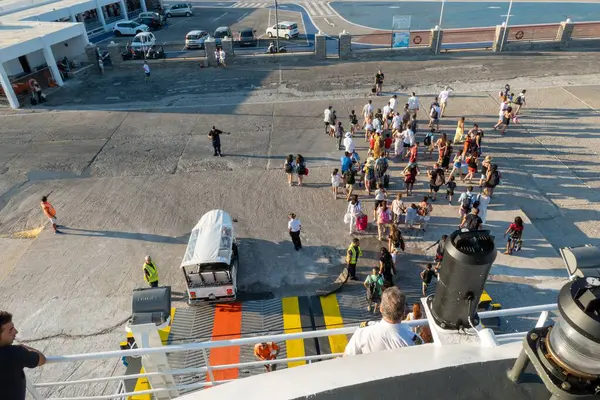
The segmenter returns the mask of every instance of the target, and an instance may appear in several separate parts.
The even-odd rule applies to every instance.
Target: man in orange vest
[[[56,215],[56,212],[54,208],[48,201],[48,196],[53,192],[51,192],[47,195],[42,197],[41,202],[41,207],[43,211],[46,216],[50,221],[55,234],[57,233],[61,233],[62,232],[57,229],[58,228]]]
[[[255,345],[254,350],[254,354],[258,359],[263,360],[272,360],[276,359],[279,352],[279,346],[273,342],[262,342],[264,343],[259,343]],[[277,364],[265,364],[265,368],[267,372],[270,372],[276,370]]]

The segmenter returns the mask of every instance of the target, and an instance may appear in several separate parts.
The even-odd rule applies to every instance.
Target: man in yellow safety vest
[[[359,238],[354,238],[347,251],[346,260],[347,264],[347,268],[349,277],[353,280],[357,280],[356,273],[356,265],[359,257],[363,255],[362,251],[359,246]]]
[[[158,274],[157,269],[155,265],[152,261],[150,255],[145,256],[145,263],[143,264],[144,278],[147,283],[152,287],[158,287]]]

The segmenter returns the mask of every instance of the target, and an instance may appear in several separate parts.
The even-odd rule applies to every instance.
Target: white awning
[[[181,264],[182,268],[188,266],[196,265],[206,263],[225,263],[229,264],[231,260],[232,247],[234,235],[232,220],[229,214],[222,210],[212,210],[204,214],[191,233],[185,255]]]

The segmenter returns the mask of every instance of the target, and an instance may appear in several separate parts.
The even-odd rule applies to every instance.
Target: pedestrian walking
[[[219,61],[222,67],[226,69],[227,68],[226,61],[226,53],[221,47],[219,54]]]
[[[355,149],[355,144],[353,140],[352,135],[350,132],[346,132],[345,137],[343,142],[344,148],[345,151],[351,154],[354,153]]]
[[[404,316],[406,304],[406,297],[396,286],[383,291],[380,308],[382,320],[378,322],[372,322],[366,323],[356,330],[349,341],[344,352],[344,356],[349,356],[370,353],[395,349],[414,345],[420,342],[417,335],[412,332],[409,327],[402,323]]]
[[[491,165],[492,157],[488,155],[484,159],[481,164],[481,175],[479,183],[480,188],[482,188],[484,183],[486,180],[488,172],[491,168]]]
[[[275,360],[280,352],[280,348],[276,343],[272,342],[263,342],[255,345],[254,348],[254,354],[257,359],[263,361],[271,360]],[[264,364],[266,372],[276,371],[277,364]]]
[[[473,188],[472,186],[468,186],[465,192],[461,194],[458,201],[459,205],[459,215],[462,217],[470,213],[472,206],[474,197],[472,193]]]
[[[502,120],[502,123],[500,127],[500,135],[504,135],[506,130],[510,124],[511,120],[514,116],[512,111],[512,107],[509,106],[504,113]]]
[[[398,103],[397,99],[397,95],[394,94],[390,99],[388,102],[389,105],[392,111],[395,111]]]
[[[368,117],[371,117],[373,114],[374,108],[373,110],[372,100],[368,100],[368,101],[363,108],[362,112],[364,121],[363,125],[363,129],[366,126]]]
[[[503,120],[505,113],[509,106],[509,104],[507,96],[503,96],[501,99],[501,102],[499,106],[499,111],[498,115],[499,115],[498,121],[496,125],[493,126],[494,130],[498,129],[503,123]]]
[[[290,213],[288,216],[289,219],[288,224],[288,231],[293,243],[295,250],[298,251],[302,248],[301,238],[300,237],[301,227],[301,223],[299,219],[297,219],[296,214]]]
[[[23,369],[26,368],[32,369],[46,364],[46,358],[42,352],[38,350],[25,345],[17,345],[13,344],[18,333],[12,321],[12,314],[5,311],[0,311],[0,372],[0,385],[2,393],[2,399],[13,400],[26,400],[27,381]]]
[[[391,223],[392,219],[391,212],[387,205],[387,201],[383,201],[376,210],[376,214],[377,218],[376,220],[378,231],[378,240],[382,241],[384,237],[387,237],[386,233],[386,229],[388,228]]]
[[[59,226],[57,222],[56,211],[52,205],[48,200],[48,198],[52,192],[51,192],[46,195],[42,197],[40,205],[46,217],[50,220],[53,230],[55,234],[62,232],[57,229]]]
[[[479,214],[478,214],[482,221],[482,225],[486,223],[487,215],[487,210],[489,203],[490,205],[491,200],[488,189],[484,188],[481,194],[477,196],[476,200],[479,204],[478,208],[479,210]]]
[[[463,182],[468,180],[468,183],[471,184],[474,177],[476,177],[478,169],[478,157],[476,152],[467,157],[466,161],[468,168],[468,174],[462,180]]]
[[[337,141],[337,148],[338,150],[342,150],[342,142],[344,138],[345,134],[343,126],[341,121],[340,120],[337,124],[335,132],[335,137]]]
[[[421,271],[420,275],[422,282],[422,296],[426,298],[426,292],[428,287],[431,283],[433,277],[438,277],[438,271],[434,269],[433,268],[431,263],[428,263],[423,271]]]
[[[45,96],[42,91],[41,87],[36,79],[31,78],[30,80],[29,78],[28,84],[30,89],[31,97],[31,103],[32,105],[36,105],[44,102],[46,97]]]
[[[145,74],[145,83],[149,82],[150,80],[150,76],[151,74],[149,64],[148,66],[147,61],[144,61],[143,65],[143,69]]]
[[[526,90],[522,90],[519,94],[515,100],[516,108],[515,112],[515,116],[517,116],[522,107],[524,107],[526,104],[525,98]]]
[[[332,190],[334,198],[335,199],[337,199],[338,191],[338,190],[342,184],[342,178],[339,172],[339,168],[335,168],[332,173],[331,178]]]
[[[373,267],[370,275],[364,281],[363,285],[366,289],[366,297],[368,304],[367,310],[370,312],[373,310],[374,314],[377,312],[379,303],[381,302],[381,298],[383,291],[384,282],[383,278],[379,273],[379,268]]]
[[[445,111],[447,107],[448,99],[453,90],[450,86],[446,86],[444,90],[441,91],[438,97],[441,111],[440,112],[440,118],[444,116]]]
[[[435,257],[435,262],[437,263],[435,269],[439,271],[439,267],[440,268],[443,261],[445,250],[448,238],[448,235],[442,235],[442,237],[438,240],[437,245]]]
[[[294,162],[294,157],[291,153],[290,155],[288,155],[283,165],[285,173],[287,174],[289,187],[293,185],[293,175],[296,166]]]
[[[430,119],[428,127],[433,130],[434,129],[436,130],[434,131],[439,131],[439,121],[441,110],[437,98],[436,98],[432,104],[431,103],[429,117]],[[435,124],[435,129],[434,127]]]
[[[416,181],[416,178],[419,173],[419,171],[417,163],[409,163],[403,171],[404,181],[405,182],[406,196],[412,195],[413,188]]]
[[[393,277],[396,273],[396,268],[394,263],[394,259],[391,254],[386,247],[380,247],[379,268],[379,275],[383,277],[384,284],[384,288],[388,288],[394,286]]]
[[[433,207],[429,201],[429,196],[424,196],[423,200],[419,203],[418,208],[418,219],[420,223],[420,227],[423,232],[426,232],[427,225],[431,217],[431,214],[433,210]]]
[[[328,108],[324,110],[324,120],[325,130],[325,134],[328,135],[330,134],[330,126],[332,119],[332,106],[328,106]]]
[[[411,312],[407,314],[406,319],[405,317],[404,321],[410,321],[422,319],[423,316],[422,313],[421,307],[419,303],[414,303]],[[414,333],[418,333],[419,327],[414,327],[410,328]]]
[[[401,251],[405,251],[405,243],[402,236],[401,232],[399,229],[397,224],[391,224],[390,229],[390,234],[388,237],[388,248],[393,260],[394,268],[396,265],[397,256]]]
[[[358,128],[358,124],[359,122],[357,117],[355,113],[355,110],[351,110],[351,113],[349,114],[350,132],[353,135],[356,131]]]
[[[498,169],[498,164],[492,164],[489,170],[488,170],[484,184],[484,186],[488,191],[490,197],[493,197],[493,193],[495,189],[501,182],[501,175]]]
[[[454,138],[453,139],[453,144],[457,144],[463,140],[464,133],[464,129],[465,117],[463,116],[458,120]]]
[[[298,186],[302,186],[303,182],[304,176],[308,176],[309,170],[306,166],[305,161],[303,156],[299,154],[297,154],[296,161],[295,160],[297,178],[298,180]]]
[[[510,255],[514,252],[520,250],[522,246],[522,235],[524,230],[524,226],[522,218],[517,216],[514,220],[514,222],[510,224],[504,235],[505,238],[508,234],[508,239],[505,254]]]
[[[393,222],[395,224],[400,224],[401,220],[401,217],[406,210],[406,208],[402,199],[402,193],[398,192],[396,195],[396,197],[392,202],[391,206],[392,210]]]
[[[350,168],[346,170],[343,174],[343,179],[345,183],[346,194],[346,198],[348,202],[349,201],[351,196],[352,196],[354,187],[356,180],[356,171],[351,166]]]
[[[360,247],[360,242],[358,238],[354,238],[351,243],[347,250],[346,259],[348,274],[351,280],[357,280],[356,273],[356,269],[357,263],[359,259],[363,255],[362,251]]]
[[[376,94],[377,96],[381,96],[383,83],[384,81],[384,75],[380,69],[379,69],[376,75],[375,76],[375,82]]]
[[[229,132],[225,133],[214,126],[213,126],[211,130],[208,135],[208,137],[212,140],[212,144],[214,151],[213,157],[214,156],[218,156],[223,157],[221,150],[221,144],[220,135],[223,134],[230,134]]]
[[[216,48],[214,53],[215,57],[216,65],[217,63],[217,68],[221,66],[220,61],[220,49],[218,48]]]
[[[448,205],[452,205],[452,200],[457,185],[455,181],[455,179],[452,173],[451,174],[446,183],[447,188],[446,193],[446,198],[450,204]],[[454,167],[453,170],[454,172]]]
[[[411,97],[409,97],[408,102],[408,111],[409,111],[411,115],[415,115],[415,117],[417,116],[419,109],[419,100],[415,93],[416,92],[412,92]]]
[[[349,234],[352,234],[356,228],[358,219],[364,215],[362,207],[362,203],[359,200],[357,195],[352,195],[349,199],[346,213],[344,217],[344,222],[349,224]]]
[[[479,208],[473,207],[470,214],[464,216],[459,226],[459,229],[466,229],[470,231],[475,231],[480,229],[482,224],[482,220],[479,216]]]
[[[387,201],[387,192],[381,183],[377,183],[377,188],[375,191],[375,196],[374,213],[373,218],[375,222],[377,218],[376,212],[380,205]]]
[[[159,278],[157,268],[153,262],[150,255],[146,255],[143,266],[144,279],[150,287],[158,287],[159,283]]]
[[[429,179],[429,193],[431,197],[432,201],[436,201],[437,194],[441,186],[445,184],[444,170],[440,167],[438,163],[435,163],[432,168],[427,172]]]

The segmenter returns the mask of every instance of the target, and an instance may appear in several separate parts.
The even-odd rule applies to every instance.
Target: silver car
[[[191,3],[177,3],[172,5],[165,9],[164,13],[166,17],[179,16],[184,16],[188,17],[194,14],[192,8]]]

